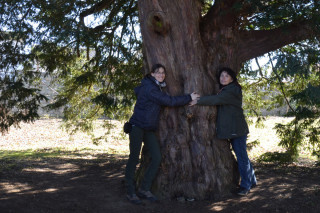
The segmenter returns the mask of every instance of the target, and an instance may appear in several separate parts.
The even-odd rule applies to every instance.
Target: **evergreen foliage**
[[[269,52],[269,60],[264,67],[259,67],[261,69],[253,70],[248,67],[241,74],[243,82],[246,82],[244,89],[246,108],[249,114],[256,116],[261,117],[261,112],[259,109],[267,107],[269,110],[286,106],[288,110],[285,116],[293,117],[293,120],[287,124],[276,124],[275,128],[281,139],[280,145],[286,148],[290,160],[295,160],[299,154],[299,149],[303,146],[307,146],[315,156],[319,157],[320,145],[319,136],[320,124],[319,120],[320,114],[320,68],[319,41],[315,40],[313,41],[309,40],[301,43],[286,46],[271,54]],[[256,103],[255,99],[263,100]]]
[[[5,133],[12,124],[17,124],[21,121],[32,121],[38,117],[37,111],[41,100],[45,98],[37,89],[41,74],[51,75],[53,81],[58,87],[58,94],[53,101],[47,107],[52,110],[64,106],[64,116],[65,126],[72,132],[80,130],[90,134],[93,127],[93,121],[101,117],[116,119],[124,119],[131,110],[135,99],[133,88],[139,83],[142,76],[141,43],[137,26],[137,1],[118,1],[62,1],[14,0],[12,1],[1,1],[0,15],[1,31],[1,74],[0,79],[2,92],[0,101],[2,109],[7,109],[1,111],[1,130]],[[17,103],[8,101],[10,98],[23,103],[17,109]],[[22,111],[29,111],[27,115],[22,116]]]

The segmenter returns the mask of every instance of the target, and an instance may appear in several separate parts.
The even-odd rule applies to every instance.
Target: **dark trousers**
[[[159,144],[156,136],[154,131],[150,131],[144,130],[136,126],[133,126],[131,131],[129,135],[130,143],[129,147],[130,149],[130,153],[125,172],[125,177],[127,188],[127,193],[130,195],[135,194],[135,183],[134,178],[135,174],[136,166],[139,162],[139,158],[142,144],[143,141],[146,147],[151,159],[151,161],[146,170],[140,187],[142,190],[149,191],[151,187],[152,182],[157,173],[161,160],[161,154]]]

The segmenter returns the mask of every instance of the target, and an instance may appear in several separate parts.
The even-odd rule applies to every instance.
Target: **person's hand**
[[[189,106],[193,106],[196,105],[198,100],[194,100],[190,102],[189,101]]]
[[[194,92],[190,94],[192,99],[192,101],[197,100],[200,98],[200,95]]]

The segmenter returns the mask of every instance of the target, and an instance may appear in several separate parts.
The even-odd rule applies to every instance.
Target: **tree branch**
[[[239,11],[235,11],[233,7],[236,3],[240,3],[244,1],[242,0],[216,0],[214,4],[203,18],[202,17],[201,24],[201,28],[205,31],[211,31],[211,32],[220,26],[233,26],[241,12],[239,9]]]
[[[315,25],[312,25],[312,20],[305,20],[294,22],[289,24],[275,29],[269,30],[244,31],[240,32],[239,47],[238,45],[240,60],[243,62],[248,60],[262,55],[271,51],[273,51],[281,47],[295,42],[304,40],[312,37],[313,35],[316,36],[314,29]]]
[[[99,12],[105,9],[110,7],[111,5],[115,0],[102,0],[102,1],[98,3],[92,7],[80,13],[80,20],[83,21],[84,17],[88,16],[95,13]]]
[[[115,25],[115,27],[119,27],[120,24],[121,26],[121,22],[119,22],[113,23],[114,18],[121,10],[124,6],[123,7],[124,2],[127,3],[127,1],[123,1],[119,3],[119,4],[114,7],[113,7],[108,16],[108,20],[103,24],[97,26],[91,29],[93,33],[94,32],[99,32],[106,28],[108,28],[112,26],[113,25]],[[132,15],[137,9],[137,5],[135,4],[134,6],[134,1],[136,0],[130,0],[128,8],[125,11],[124,19],[127,17],[132,17]]]
[[[277,78],[278,79],[282,94],[285,100],[287,105],[291,110],[292,112],[296,113],[296,112],[291,105],[284,90],[283,83],[273,64],[272,59],[270,53],[268,53],[268,56],[272,66],[272,69],[275,74]]]

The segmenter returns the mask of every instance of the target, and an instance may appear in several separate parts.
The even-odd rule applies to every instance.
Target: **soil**
[[[124,176],[124,169],[126,161],[126,156],[101,154],[98,159],[74,159],[42,158],[38,160],[20,160],[18,165],[16,161],[10,167],[10,161],[0,161],[0,165],[7,164],[0,172],[0,212],[4,213],[11,212],[17,213],[28,212],[75,212],[79,213],[84,212],[96,213],[143,212],[147,213],[152,212],[180,213],[197,212],[294,212],[320,212],[320,166],[313,163],[290,164],[284,165],[254,163],[258,184],[247,196],[242,197],[232,194],[218,200],[190,201],[164,200],[154,203],[144,201],[143,205],[135,205],[128,202],[125,197]]]
[[[298,163],[283,165],[279,165],[275,163],[255,163],[255,157],[263,153],[279,151],[278,140],[272,128],[273,124],[283,118],[272,117],[268,120],[266,128],[255,131],[254,127],[250,126],[252,140],[258,137],[263,142],[250,152],[259,184],[245,197],[240,197],[231,193],[225,197],[218,200],[197,200],[193,201],[163,200],[157,203],[152,203],[145,201],[143,205],[138,206],[128,202],[125,197],[124,170],[127,159],[128,147],[128,138],[121,136],[123,123],[119,122],[113,122],[115,127],[108,136],[108,143],[99,145],[93,145],[89,137],[82,133],[71,136],[60,128],[61,120],[57,119],[39,120],[32,124],[22,124],[20,128],[12,128],[8,134],[0,137],[0,213],[6,213],[10,212],[17,213],[54,213],[84,212],[95,213],[141,213],[157,212],[174,213],[187,213],[198,212],[202,213],[219,212],[305,212],[309,213],[320,212],[320,164],[316,165],[316,161],[305,160]],[[97,136],[104,133],[104,128],[95,128]]]

